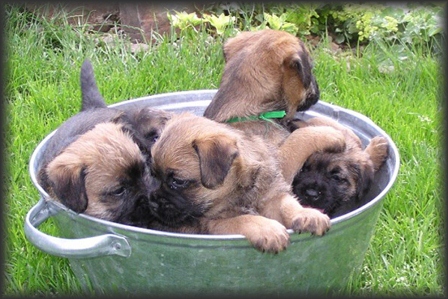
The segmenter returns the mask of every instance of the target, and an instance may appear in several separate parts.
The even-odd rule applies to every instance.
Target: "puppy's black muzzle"
[[[171,227],[177,227],[192,223],[196,217],[201,215],[200,209],[194,205],[186,198],[180,194],[162,184],[161,184],[159,188],[151,193],[148,204],[150,208],[152,215],[158,219],[162,223]]]
[[[305,190],[304,195],[308,201],[312,202],[315,201],[319,200],[320,196],[321,196],[322,192],[310,188]]]
[[[297,196],[299,200],[300,204],[323,210],[327,213],[327,212],[331,210],[336,201],[334,197],[334,191],[326,178],[319,173],[307,171],[299,173],[294,179],[293,184],[293,191]]]
[[[298,107],[297,111],[305,111],[309,109],[312,106],[317,103],[320,97],[320,90],[317,82],[314,76],[313,75],[311,82],[311,83],[307,91],[306,98],[303,104]]]
[[[150,208],[148,204],[149,201],[148,196],[141,195],[133,204],[131,204],[127,210],[123,212],[117,220],[118,223],[122,223],[128,225],[146,228],[150,227],[155,218],[150,212]]]

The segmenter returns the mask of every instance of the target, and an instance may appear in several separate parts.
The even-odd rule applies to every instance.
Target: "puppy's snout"
[[[314,201],[318,200],[321,194],[322,193],[314,189],[310,188],[305,191],[306,196]]]
[[[150,210],[154,215],[159,216],[159,213],[164,212],[162,211],[169,207],[169,203],[167,199],[160,192],[160,190],[155,190],[157,191],[152,192],[149,199],[148,204]]]
[[[159,204],[156,202],[151,198],[149,202],[148,203],[149,206],[151,210],[155,211],[159,208]]]
[[[312,106],[317,103],[320,97],[320,90],[317,82],[314,76],[313,76],[309,87],[306,94],[306,98],[303,104],[298,107],[296,111],[303,111],[307,110]]]
[[[316,104],[320,97],[320,90],[317,82],[314,76],[312,77],[312,81],[310,85],[310,88],[308,89],[307,100],[311,102],[312,105]]]
[[[150,200],[150,206],[156,209],[169,206],[170,205],[170,201],[166,198],[163,192],[159,189],[157,189],[157,190],[151,193]]]

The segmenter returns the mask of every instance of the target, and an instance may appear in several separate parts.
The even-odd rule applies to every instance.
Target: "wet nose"
[[[156,201],[150,200],[148,203],[149,206],[151,210],[157,210],[159,206],[158,203],[154,202]]]
[[[313,200],[317,200],[320,194],[321,193],[314,189],[307,189],[305,192],[307,196]]]
[[[312,82],[310,87],[309,92],[307,95],[307,102],[309,102],[309,106],[316,104],[320,97],[320,90],[317,82],[313,76]]]
[[[307,110],[312,106],[317,103],[320,97],[320,90],[317,82],[313,76],[311,84],[307,92],[306,98],[303,104],[297,108],[297,111],[303,111]]]

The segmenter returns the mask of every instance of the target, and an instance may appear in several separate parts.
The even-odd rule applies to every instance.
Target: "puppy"
[[[158,186],[158,181],[150,175],[149,167],[150,157],[150,148],[156,139],[161,126],[171,113],[162,111],[133,107],[124,109],[108,108],[97,87],[90,62],[86,59],[81,69],[81,84],[82,100],[81,111],[64,122],[50,139],[43,154],[38,174],[39,183],[49,194],[52,199],[58,200],[67,207],[78,213],[83,213],[110,221],[144,227],[150,226],[152,221],[147,205],[150,192]]]
[[[113,109],[113,111],[120,111],[120,118],[118,121],[128,126],[130,131],[138,132],[134,137],[139,144],[141,148],[146,154],[150,154],[150,149],[160,134],[160,132],[166,122],[173,114],[172,112],[148,107],[143,107],[133,104]],[[89,60],[86,59],[81,68],[81,85],[82,97],[81,112],[94,110],[100,108],[103,113],[110,114],[110,112],[106,113],[104,109],[111,109],[107,107],[106,103],[97,86],[92,66]]]
[[[262,251],[275,253],[285,249],[289,241],[288,228],[298,232],[310,232],[316,235],[323,235],[330,227],[329,217],[315,209],[305,208],[300,205],[297,199],[292,193],[290,184],[285,181],[278,164],[278,147],[264,141],[260,136],[254,135],[188,112],[184,112],[171,118],[167,123],[151,150],[152,160],[152,172],[161,182],[160,187],[152,193],[150,204],[153,212],[160,222],[172,231],[211,234],[243,234],[254,247]]]
[[[320,94],[319,88],[312,71],[312,63],[310,55],[303,42],[295,36],[283,31],[267,29],[254,32],[244,32],[226,41],[223,48],[224,56],[226,62],[218,91],[205,111],[204,116],[218,122],[225,122],[250,134],[255,134],[263,137],[265,141],[279,147],[279,166],[287,183],[291,183],[296,173],[302,167],[302,163],[315,151],[325,149],[330,150],[340,147],[344,139],[341,133],[330,127],[323,127],[319,128],[311,127],[296,136],[296,132],[290,132],[287,128],[288,122],[292,120],[296,112],[308,109],[318,101]],[[340,141],[335,144],[325,136],[333,136]]]
[[[147,200],[149,194],[156,186],[155,181],[150,175],[149,169],[146,163],[146,159],[130,135],[123,129],[123,125],[110,122],[98,123],[94,128],[81,135],[73,142],[66,147],[52,160],[46,166],[40,174],[43,181],[43,185],[51,197],[59,200],[66,206],[78,213],[84,213],[99,218],[125,224],[132,224],[136,221],[133,212]]]
[[[387,139],[381,136],[373,137],[364,150],[361,140],[353,131],[330,118],[321,116],[304,121],[297,120],[291,123],[290,130],[312,126],[330,126],[342,131],[346,139],[346,146],[344,150],[337,152],[319,151],[311,155],[307,160],[300,171],[296,175],[293,181],[293,191],[302,205],[316,208],[333,218],[359,207],[370,188],[375,174],[385,161],[388,155],[388,144]]]
[[[204,116],[223,123],[235,117],[243,118],[259,116],[262,112],[284,110],[286,115],[277,121],[284,122],[294,118],[296,111],[305,111],[318,101],[320,94],[319,86],[312,72],[312,62],[309,52],[302,41],[293,35],[283,31],[267,29],[253,32],[243,32],[225,42],[223,49],[225,64],[219,88],[212,101],[205,111]]]

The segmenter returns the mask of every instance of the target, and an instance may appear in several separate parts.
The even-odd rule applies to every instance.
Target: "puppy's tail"
[[[82,64],[80,77],[82,98],[81,111],[90,110],[96,108],[106,108],[107,106],[104,99],[100,93],[95,80],[93,69],[91,62],[87,58]]]

